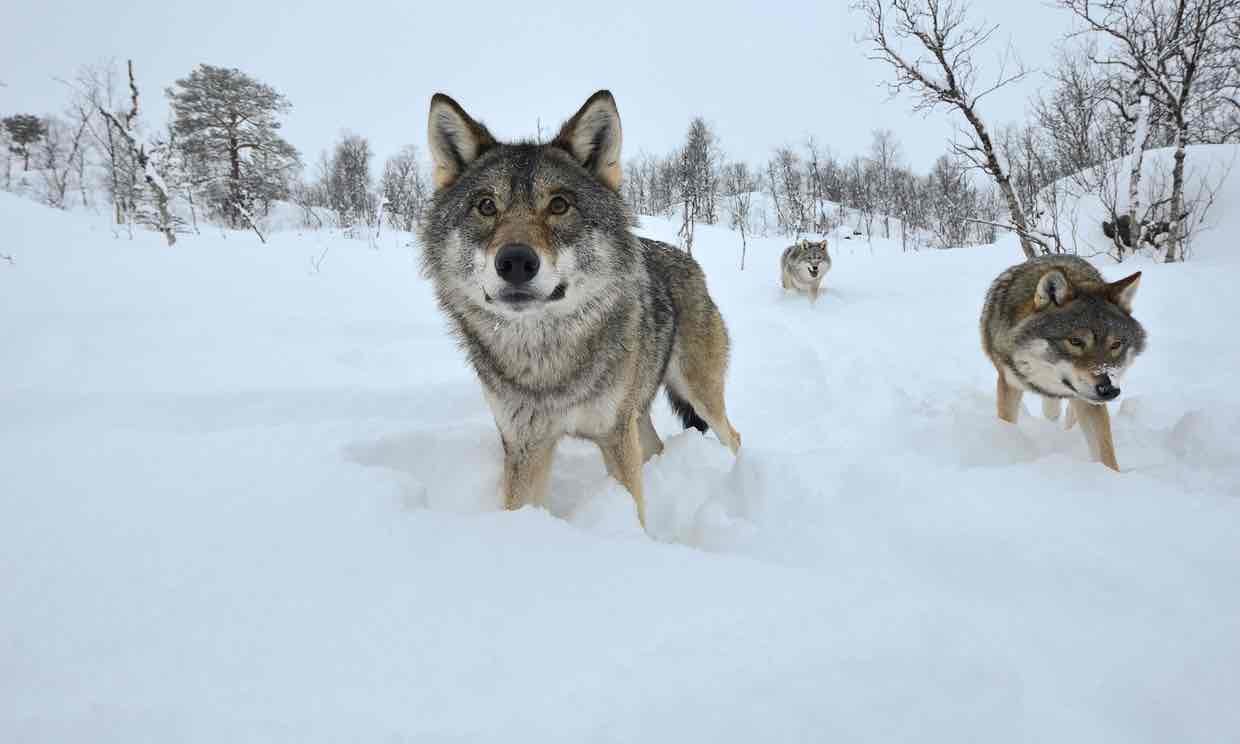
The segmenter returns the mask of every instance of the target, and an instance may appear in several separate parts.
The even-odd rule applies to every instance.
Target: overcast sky
[[[616,95],[624,128],[626,157],[641,151],[662,154],[677,145],[692,115],[701,115],[714,125],[729,156],[760,162],[780,143],[800,143],[810,135],[842,157],[865,151],[874,128],[895,130],[911,164],[924,171],[943,150],[953,123],[946,112],[914,116],[907,99],[890,99],[881,84],[890,71],[866,57],[860,17],[848,11],[848,0],[797,3],[780,1],[689,3],[624,0],[613,3],[495,3],[488,0],[382,3],[359,0],[289,4],[219,0],[211,2],[41,0],[14,4],[6,11],[0,62],[0,113],[52,113],[64,107],[67,91],[52,78],[72,75],[77,65],[107,58],[133,58],[152,125],[168,119],[161,91],[200,62],[238,68],[275,87],[293,102],[284,133],[310,164],[343,128],[368,136],[380,160],[410,142],[424,148],[426,108],[434,91],[448,92],[500,137],[534,136],[539,118],[545,131],[553,129],[597,89],[607,87]],[[974,13],[1000,25],[999,46],[1010,40],[1030,67],[1045,67],[1068,20],[1038,0],[974,0]],[[996,123],[1021,118],[1027,96],[1043,83],[1036,73],[1019,88],[989,100],[983,113]]]

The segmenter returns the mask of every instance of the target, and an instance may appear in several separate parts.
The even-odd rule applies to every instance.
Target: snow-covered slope
[[[500,448],[477,384],[445,332],[407,235],[385,234],[378,247],[315,235],[201,235],[166,249],[152,233],[117,240],[104,225],[0,195],[0,294],[0,742],[177,742],[502,741],[509,742],[998,741],[1117,742],[1224,741],[1240,739],[1240,463],[1236,269],[1231,251],[1202,251],[1192,264],[1103,266],[1109,276],[1146,269],[1137,307],[1152,342],[1126,381],[1115,424],[1122,475],[1088,462],[1082,437],[1027,415],[1016,428],[995,420],[992,370],[978,348],[976,318],[987,283],[1019,255],[1015,245],[899,256],[839,255],[817,306],[778,290],[778,240],[751,243],[748,271],[735,270],[740,241],[723,229],[699,228],[697,252],[734,337],[728,406],[746,445],[736,462],[713,437],[679,432],[662,401],[654,419],[669,448],[645,467],[652,536],[639,532],[629,497],[607,478],[596,450],[570,442],[556,456],[550,510],[497,511]],[[644,232],[672,239],[676,225],[648,219]]]
[[[1232,256],[1236,254],[1236,235],[1240,234],[1240,145],[1197,145],[1186,148],[1185,171],[1185,194],[1188,205],[1199,205],[1187,220],[1191,234],[1189,249],[1191,256],[1220,252]],[[1111,242],[1103,233],[1101,223],[1110,218],[1101,196],[1095,189],[1082,193],[1079,185],[1069,178],[1057,185],[1063,204],[1057,219],[1059,230],[1067,249],[1083,255],[1104,254],[1113,248]],[[1143,158],[1141,192],[1142,216],[1152,202],[1170,198],[1174,149],[1165,148],[1146,152]],[[1111,175],[1105,177],[1099,170],[1090,174],[1090,183],[1103,183],[1120,210],[1126,210],[1128,202],[1129,176],[1127,164],[1117,161],[1105,166]],[[1047,213],[1042,219],[1046,230],[1057,217]],[[1168,218],[1168,211],[1165,207],[1151,218],[1157,220]]]

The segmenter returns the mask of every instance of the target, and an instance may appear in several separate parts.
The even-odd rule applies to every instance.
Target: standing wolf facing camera
[[[784,250],[780,261],[783,289],[793,290],[810,295],[811,302],[816,302],[823,279],[831,267],[827,241],[813,242],[804,239]]]
[[[986,296],[980,323],[983,350],[998,370],[997,393],[998,417],[1015,424],[1024,390],[1043,395],[1043,411],[1052,421],[1059,418],[1061,398],[1070,400],[1069,420],[1079,419],[1093,458],[1118,471],[1107,404],[1121,393],[1115,384],[1145,347],[1146,335],[1142,325],[1130,315],[1141,273],[1108,284],[1092,265],[1076,256],[1043,256],[1007,269],[993,282]]]
[[[707,290],[704,274],[692,257],[665,244],[635,236],[630,230],[632,219],[620,195],[621,124],[612,94],[601,90],[590,97],[550,143],[500,143],[451,98],[437,93],[431,100],[428,133],[436,192],[421,227],[424,272],[432,279],[438,299],[481,382],[501,437],[504,453],[503,490],[507,508],[543,502],[555,445],[564,435],[589,439],[600,447],[608,472],[632,493],[640,523],[645,526],[641,465],[663,447],[650,419],[650,407],[660,384],[687,428],[712,429],[735,454],[742,441],[728,419],[723,398],[730,343],[724,321]]]

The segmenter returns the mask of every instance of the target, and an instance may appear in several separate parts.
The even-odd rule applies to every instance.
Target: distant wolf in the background
[[[994,281],[986,296],[980,323],[983,350],[997,369],[997,411],[1001,420],[1016,423],[1024,390],[1043,396],[1043,410],[1048,419],[1059,420],[1061,398],[1070,402],[1069,422],[1079,419],[1093,458],[1118,471],[1107,404],[1121,394],[1116,384],[1145,346],[1147,336],[1141,324],[1132,317],[1132,304],[1142,275],[1138,272],[1109,284],[1091,264],[1075,256],[1042,256],[1009,268]]]
[[[504,453],[503,492],[509,509],[544,501],[555,445],[564,436],[581,437],[599,445],[608,472],[632,494],[640,523],[646,524],[642,485],[642,464],[663,449],[650,417],[651,403],[661,385],[686,428],[711,429],[734,454],[742,442],[725,412],[724,389],[730,342],[723,318],[709,294],[701,267],[687,253],[631,233],[633,220],[621,196],[621,124],[615,102],[609,91],[597,91],[547,144],[499,142],[451,98],[437,93],[431,100],[428,128],[436,192],[421,227],[424,270],[433,282],[437,298],[481,382],[500,435]]]
[[[828,241],[811,242],[804,239],[784,250],[780,261],[783,289],[809,294],[811,301],[817,301],[824,275],[831,269],[831,261],[828,251]]]

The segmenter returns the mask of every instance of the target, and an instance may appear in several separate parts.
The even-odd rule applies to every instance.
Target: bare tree
[[[1226,76],[1218,77],[1219,70],[1226,70],[1230,40],[1229,31],[1237,13],[1236,0],[1058,0],[1058,4],[1084,22],[1088,30],[1109,40],[1111,45],[1098,61],[1126,71],[1134,79],[1142,82],[1141,92],[1166,110],[1173,126],[1175,150],[1165,260],[1171,262],[1182,260],[1184,252],[1183,220],[1187,216],[1184,195],[1184,166],[1190,126],[1195,112],[1203,107],[1203,99],[1226,96]]]
[[[370,162],[372,155],[369,142],[365,137],[343,131],[330,156],[324,185],[328,206],[337,212],[342,228],[351,231],[362,225],[372,226],[376,222],[377,200],[371,189]]]
[[[874,185],[876,207],[882,216],[885,239],[891,237],[890,218],[895,209],[895,192],[894,179],[901,157],[900,145],[890,129],[877,129],[872,132],[870,158],[875,167],[874,172],[877,181]]]
[[[138,176],[129,148],[123,138],[119,136],[108,119],[98,115],[100,111],[112,112],[116,119],[123,118],[124,105],[119,96],[115,63],[110,60],[80,67],[74,81],[62,81],[74,91],[73,108],[85,122],[93,150],[100,159],[104,173],[104,185],[112,203],[116,225],[125,224],[127,217],[136,208]]]
[[[159,216],[159,220],[156,226],[164,235],[169,247],[176,244],[175,224],[169,208],[170,196],[165,183],[154,167],[147,153],[145,145],[139,142],[135,134],[140,111],[139,102],[139,94],[134,75],[132,59],[128,63],[128,73],[131,96],[131,107],[128,113],[117,116],[103,108],[99,109],[100,115],[106,119],[127,145],[134,160],[140,169],[155,198]]]
[[[386,161],[380,185],[384,201],[388,203],[387,213],[389,224],[396,229],[411,232],[416,229],[430,196],[429,181],[418,160],[416,147],[409,145]]]
[[[67,122],[56,117],[48,117],[44,125],[45,134],[39,145],[41,171],[45,185],[45,197],[48,205],[61,209],[66,208],[66,195],[73,179],[77,176],[81,162],[85,160],[84,144],[85,132],[89,117],[89,110],[80,113],[76,122]]]
[[[740,264],[740,270],[744,271],[747,248],[747,242],[753,193],[760,188],[757,180],[745,162],[735,162],[723,167],[723,186],[729,218],[729,226],[739,231],[742,239],[742,248]]]
[[[716,135],[702,117],[695,117],[690,123],[684,144],[678,154],[677,184],[682,211],[682,226],[679,234],[687,251],[692,253],[695,223],[699,221],[711,224],[717,221],[716,195],[718,191],[718,171],[719,149]]]
[[[895,80],[888,85],[893,95],[908,91],[916,97],[915,110],[929,110],[942,106],[955,109],[970,125],[961,131],[962,141],[952,144],[957,153],[988,174],[998,187],[1007,204],[1011,228],[1019,235],[1023,253],[1030,258],[1049,249],[1047,241],[1033,230],[1010,182],[1007,170],[1000,160],[978,107],[989,94],[1023,78],[1029,73],[1016,62],[1010,49],[1004,54],[994,82],[980,89],[974,55],[991,40],[998,26],[970,25],[967,21],[969,7],[965,0],[856,0],[852,6],[865,14],[869,25],[865,38],[872,46],[872,58],[887,63],[895,73]],[[917,56],[910,56],[901,48],[905,42],[912,42],[921,49]],[[1015,72],[1009,72],[1007,67],[1015,63]]]

